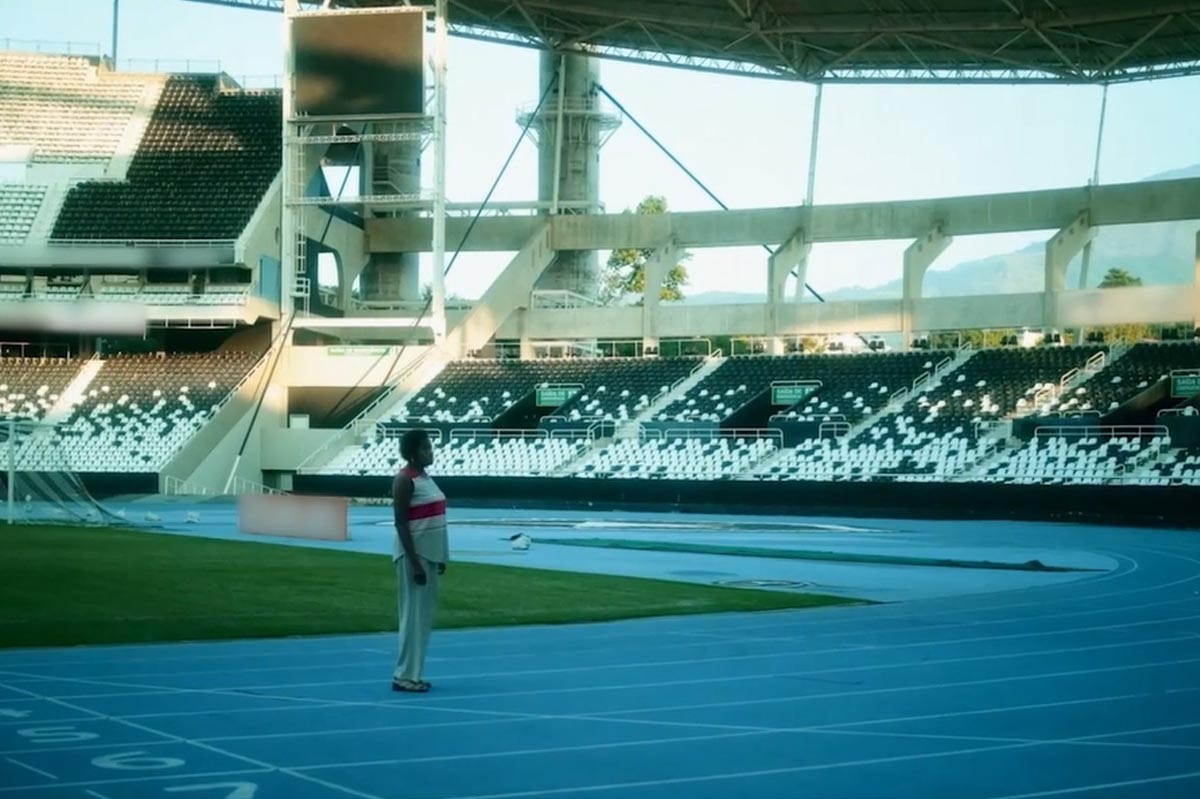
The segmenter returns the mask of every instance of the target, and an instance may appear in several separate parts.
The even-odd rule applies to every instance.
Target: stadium
[[[295,797],[706,796],[1187,797],[1200,790],[1196,523],[1200,497],[1200,175],[1105,183],[1098,179],[1110,89],[1200,76],[1200,2],[819,2],[815,0],[170,0],[169,5],[272,20],[284,40],[281,74],[261,84],[221,70],[127,68],[118,60],[120,0],[114,0],[111,47],[7,41],[0,55],[0,440],[10,561],[0,681],[0,797]],[[818,203],[823,101],[844,87],[1096,87],[1106,105],[1072,145],[1093,168],[1087,184],[888,200]],[[806,177],[789,205],[731,207],[603,81],[611,64],[814,86]],[[389,508],[405,435],[428,431],[465,581],[431,648],[444,679],[428,699],[386,694],[397,612],[393,594],[371,616],[329,609],[381,585],[377,565],[395,537]],[[456,86],[453,44],[463,41],[537,52],[536,95],[501,132],[482,127],[454,140],[446,120]],[[612,212],[600,198],[616,130],[634,130],[709,200],[712,210]],[[938,261],[959,238],[1048,232],[1030,252],[1038,288],[961,294],[930,290]],[[819,248],[899,241],[894,296],[825,296],[810,267]],[[1095,267],[1101,242],[1167,228],[1187,243],[1186,282],[1147,283]],[[672,294],[691,255],[729,248],[757,252],[755,266],[730,265],[757,293],[715,305]],[[476,138],[513,143],[484,196],[451,200],[447,175]],[[536,196],[494,198],[521,145],[536,151]],[[479,257],[499,265],[466,301],[446,287]],[[174,606],[181,586],[212,579],[209,616]],[[155,589],[113,612],[94,597],[144,581]],[[278,596],[243,583],[230,566],[279,572]],[[97,558],[97,571],[41,571],[70,551]],[[103,543],[147,547],[147,571]],[[83,611],[65,626],[49,594]],[[202,579],[177,567],[193,556],[211,568]]]

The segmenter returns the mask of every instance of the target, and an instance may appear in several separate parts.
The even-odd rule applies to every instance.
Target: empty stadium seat
[[[950,354],[943,352],[871,353],[847,355],[736,356],[730,358],[698,384],[659,413],[656,420],[683,422],[722,422],[777,381],[819,380],[822,384],[817,391],[791,408],[783,409],[786,418],[799,421],[813,420],[831,416],[842,417],[851,425],[883,408],[897,391],[909,388],[921,374],[933,372],[937,364]]]
[[[116,472],[143,473],[159,471],[220,407],[261,356],[261,352],[221,351],[212,353],[168,355],[119,355],[105,360],[88,387],[83,398],[57,430],[53,439],[47,439],[31,456],[33,464],[40,462],[50,469],[69,468],[78,472]]]
[[[567,463],[585,453],[590,441],[585,437],[534,435],[492,435],[485,431],[449,437],[437,443],[435,461],[430,472],[439,475],[513,476],[551,476]],[[344,449],[319,471],[323,474],[344,474],[364,476],[385,476],[395,474],[403,464],[399,450],[399,436],[379,433],[375,438],[360,445]]]
[[[987,468],[982,480],[1022,483],[1101,484],[1121,479],[1130,474],[1139,461],[1156,455],[1168,444],[1163,438],[1151,435],[1102,438],[1098,435],[1087,435],[1071,438],[1062,435],[1034,437],[1022,448]]]
[[[1049,409],[1050,414],[1074,411],[1094,411],[1101,415],[1109,413],[1161,380],[1167,379],[1173,370],[1200,368],[1200,342],[1146,343],[1135,344],[1120,358],[1097,373],[1087,382],[1055,401]]]
[[[778,447],[778,439],[771,437],[669,437],[620,439],[609,443],[587,458],[574,472],[574,476],[586,478],[683,479],[734,479],[747,472],[758,462],[774,453]]]
[[[99,58],[0,51],[0,142],[32,146],[34,161],[47,163],[106,162],[113,158],[119,143],[134,120],[134,115],[145,94],[163,83],[161,76],[129,75],[112,71]]]
[[[21,184],[0,184],[0,244],[21,244],[25,242],[35,221],[44,199],[46,192],[46,186],[29,186]]]
[[[411,423],[488,421],[496,419],[541,387],[552,385],[573,385],[579,387],[579,392],[558,408],[542,408],[542,412],[570,420],[597,420],[620,421],[633,418],[701,364],[699,357],[660,359],[610,358],[553,359],[530,361],[498,360],[466,360],[452,362],[433,380],[405,403],[404,407],[391,415],[392,421]]]
[[[64,358],[0,357],[0,417],[14,417],[41,421],[54,406],[79,370],[81,362],[75,359]]]
[[[85,182],[73,188],[67,196],[53,230],[52,239],[179,240],[232,240],[240,236],[281,167],[280,117],[282,96],[277,92],[221,91],[218,76],[177,75],[169,77],[123,182]]]

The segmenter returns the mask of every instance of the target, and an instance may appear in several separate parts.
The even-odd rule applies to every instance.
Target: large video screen
[[[298,16],[293,21],[293,41],[296,75],[296,93],[295,110],[298,115],[330,116],[394,114],[422,114],[424,109],[424,75],[423,68],[424,14],[410,11],[381,11],[368,13],[333,13]]]

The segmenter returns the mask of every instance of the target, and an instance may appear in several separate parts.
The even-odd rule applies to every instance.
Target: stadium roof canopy
[[[604,57],[709,71],[813,82],[1003,82],[1108,83],[1200,74],[1200,0],[691,0],[449,0],[452,33],[469,38],[560,50],[586,45]],[[284,0],[189,0],[223,6],[281,11]],[[410,0],[337,0],[336,7],[408,5]],[[304,8],[322,6],[322,0],[300,0]]]

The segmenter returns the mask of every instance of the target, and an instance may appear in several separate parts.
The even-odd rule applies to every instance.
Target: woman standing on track
[[[448,555],[445,496],[425,471],[434,461],[431,438],[424,429],[406,431],[400,442],[400,451],[405,464],[393,481],[393,504],[397,536],[394,543],[394,560],[398,584],[399,616],[399,657],[393,676],[392,687],[393,691],[426,692],[432,686],[421,678],[438,599],[438,577],[445,572]]]

